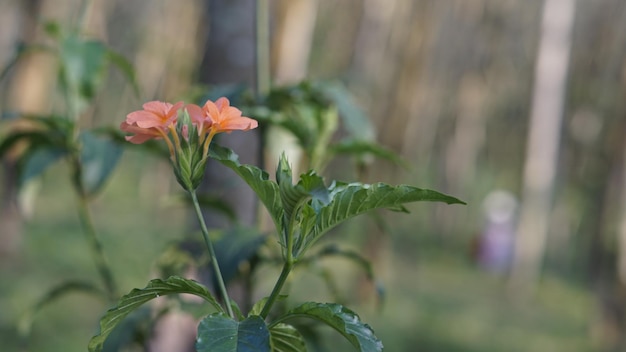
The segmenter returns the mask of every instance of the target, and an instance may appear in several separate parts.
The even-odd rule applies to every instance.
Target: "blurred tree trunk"
[[[622,177],[622,195],[620,220],[618,238],[618,249],[619,247],[618,255],[617,268],[618,278],[621,285],[626,288],[626,144],[624,145],[623,154],[622,167],[623,169],[621,173]],[[626,62],[623,63],[623,87],[626,92]],[[622,118],[626,119],[626,115]],[[623,97],[626,101],[626,96]]]
[[[7,111],[31,113],[41,113],[47,102],[50,75],[45,73],[50,67],[43,57],[31,56],[21,58],[13,70],[8,83],[3,82],[7,88],[2,97],[3,102],[2,111]],[[21,244],[22,215],[18,209],[17,198],[18,193],[17,184],[17,173],[15,161],[9,157],[2,160],[3,177],[2,200],[0,210],[0,259],[12,259],[19,251]],[[15,32],[19,37],[8,39],[17,42],[32,43],[36,37],[37,21],[42,3],[38,0],[26,0],[19,3],[19,13],[15,24],[19,28]]]
[[[276,25],[273,49],[274,75],[276,84],[293,84],[305,79],[307,75],[310,54],[317,14],[318,0],[280,0],[276,2]]]
[[[202,22],[209,23],[208,33],[204,56],[199,75],[199,82],[212,85],[229,84],[243,84],[254,88],[256,71],[255,72],[256,0],[208,0],[206,4],[206,19]],[[253,226],[256,220],[257,204],[255,193],[229,169],[209,158],[205,179],[199,191],[217,194],[235,210],[239,222],[244,225]],[[256,129],[248,132],[219,135],[218,143],[235,151],[239,156],[242,163],[261,165],[260,131]],[[206,216],[207,226],[217,228],[223,228],[229,225],[227,220],[221,215],[208,212]]]
[[[317,15],[318,0],[280,0],[275,2],[276,7],[275,28],[272,47],[272,57],[275,85],[290,85],[295,84],[307,78],[309,61]],[[270,127],[267,132],[265,155],[265,162],[270,170],[276,166],[280,155],[284,152],[293,168],[293,177],[297,177],[302,172],[301,167],[302,152],[295,137],[291,133],[279,128]],[[271,222],[263,221],[270,224]]]
[[[626,289],[620,276],[619,267],[620,258],[616,258],[620,251],[615,251],[606,234],[611,232],[611,217],[614,211],[617,195],[620,191],[624,192],[622,160],[625,160],[623,152],[626,145],[623,138],[623,132],[626,128],[626,120],[620,119],[607,133],[603,138],[606,142],[600,144],[605,148],[599,153],[595,153],[591,156],[601,161],[594,163],[594,169],[587,179],[583,181],[582,188],[587,191],[585,216],[587,220],[582,222],[585,227],[582,232],[589,237],[587,267],[589,280],[591,284],[596,304],[595,317],[591,323],[592,334],[600,341],[605,350],[616,351],[623,351],[626,347],[626,308]],[[620,241],[618,233],[618,245]]]
[[[429,39],[428,29],[432,22],[437,5],[431,2],[419,1],[384,0],[364,0],[353,56],[353,66],[358,75],[352,88],[358,92],[367,86],[366,110],[376,128],[377,140],[382,144],[400,153],[408,140],[415,140],[422,129],[414,125],[421,116],[416,108],[425,93],[421,88],[426,88],[424,72],[424,55]],[[389,227],[383,218],[376,214],[369,220],[377,225],[367,231],[367,237],[363,244],[363,256],[373,264],[380,276],[393,277],[396,272],[392,269],[394,256],[391,252]],[[369,182],[376,180],[392,182],[397,173],[396,167],[385,163],[384,167],[372,167],[366,178],[358,181]],[[358,300],[370,301],[376,292],[371,281],[359,274]]]
[[[575,7],[575,0],[545,0],[542,17],[542,28],[535,70],[535,78],[523,178],[522,202],[516,240],[514,263],[511,274],[511,283],[514,288],[529,289],[535,284],[540,274],[545,248],[552,205],[552,196],[557,164],[565,93]]]

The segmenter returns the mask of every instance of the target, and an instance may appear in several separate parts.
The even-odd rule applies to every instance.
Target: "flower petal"
[[[203,123],[206,117],[202,109],[198,105],[192,104],[187,104],[185,107],[188,113],[193,124],[199,125]]]

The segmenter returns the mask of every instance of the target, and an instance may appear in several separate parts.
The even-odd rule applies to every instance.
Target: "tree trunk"
[[[274,80],[277,85],[286,85],[295,84],[307,78],[310,53],[312,48],[313,36],[317,14],[318,0],[283,0],[277,2],[276,17],[276,26],[273,47],[273,62]],[[279,127],[270,127],[267,132],[265,151],[265,161],[270,169],[277,165],[280,155],[284,153],[292,166],[294,178],[302,172],[301,167],[302,151],[295,137],[290,133]],[[272,223],[264,220],[264,223]]]
[[[523,178],[522,203],[520,213],[520,221],[517,229],[514,262],[511,274],[511,285],[516,289],[530,289],[539,278],[544,254],[552,205],[552,195],[556,171],[569,59],[575,6],[574,0],[545,0],[542,19],[542,29],[535,70],[535,78]]]
[[[31,56],[21,58],[14,69],[8,83],[0,82],[6,84],[7,88],[2,97],[2,111],[10,111],[34,113],[41,113],[46,107],[50,77],[50,66],[43,57]],[[0,216],[0,259],[9,261],[15,258],[20,251],[21,241],[22,215],[18,208],[17,198],[18,194],[17,183],[17,172],[15,160],[9,157],[3,160],[0,166],[3,170]],[[7,40],[31,43],[35,41],[38,15],[41,7],[40,1],[36,0],[22,1],[19,8],[19,19],[16,24],[19,28],[16,32],[19,38],[6,38]]]
[[[255,54],[256,50],[255,39],[256,34],[255,27],[256,0],[208,0],[207,5],[208,39],[206,44],[204,57],[200,70],[200,82],[213,85],[226,84],[244,84],[250,87],[254,86],[256,78],[255,63]],[[205,180],[200,187],[200,191],[208,191],[214,193],[218,191],[220,196],[233,207],[241,224],[252,226],[256,222],[257,202],[254,192],[229,169],[214,161],[209,159]],[[234,133],[219,136],[218,144],[231,148],[240,156],[240,162],[256,165],[261,165],[260,134],[258,129],[244,133]],[[208,227],[223,228],[228,225],[228,221],[219,214],[206,213],[206,219]],[[227,21],[223,19],[238,19]]]

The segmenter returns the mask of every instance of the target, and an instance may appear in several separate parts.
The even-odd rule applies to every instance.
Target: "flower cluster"
[[[143,106],[143,110],[131,112],[121,124],[119,129],[134,135],[127,136],[126,140],[135,144],[140,144],[152,139],[164,139],[168,146],[175,173],[178,181],[186,190],[191,191],[196,189],[202,178],[210,144],[214,136],[219,133],[240,130],[244,131],[256,128],[259,124],[256,120],[243,116],[240,110],[232,106],[227,98],[223,97],[214,102],[209,100],[201,107],[197,105],[180,102],[173,104],[157,101],[146,102]]]

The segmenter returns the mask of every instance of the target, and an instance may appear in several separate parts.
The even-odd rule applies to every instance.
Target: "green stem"
[[[209,251],[210,257],[210,261],[213,267],[218,283],[219,288],[222,295],[228,312],[231,318],[235,319],[234,313],[231,306],[230,299],[228,295],[224,281],[219,266],[212,243],[208,235],[208,230],[203,217],[195,191],[189,191],[190,195],[191,195],[194,206],[201,228],[204,240],[206,244]]]
[[[292,261],[285,261],[283,268],[277,281],[261,312],[260,315],[264,320],[269,313],[273,305],[277,300],[284,285],[288,276],[294,265]]]
[[[300,205],[298,204],[295,208],[291,218],[288,223],[287,228],[286,249],[285,262],[280,275],[260,314],[261,317],[265,319],[269,313],[273,305],[278,298],[288,276],[294,265],[295,261],[293,255],[293,248],[295,225],[295,216]]]
[[[256,97],[264,96],[269,92],[271,83],[270,82],[270,55],[269,51],[270,46],[269,23],[269,5],[268,0],[260,0],[257,2],[256,15],[256,88]]]
[[[75,156],[72,161],[75,174],[75,184],[77,193],[79,217],[84,231],[85,236],[92,254],[96,267],[102,279],[107,292],[108,297],[112,302],[119,298],[116,284],[109,266],[106,259],[101,243],[98,238],[97,233],[92,218],[88,203],[88,197],[84,189],[82,181],[82,168],[78,159]]]

